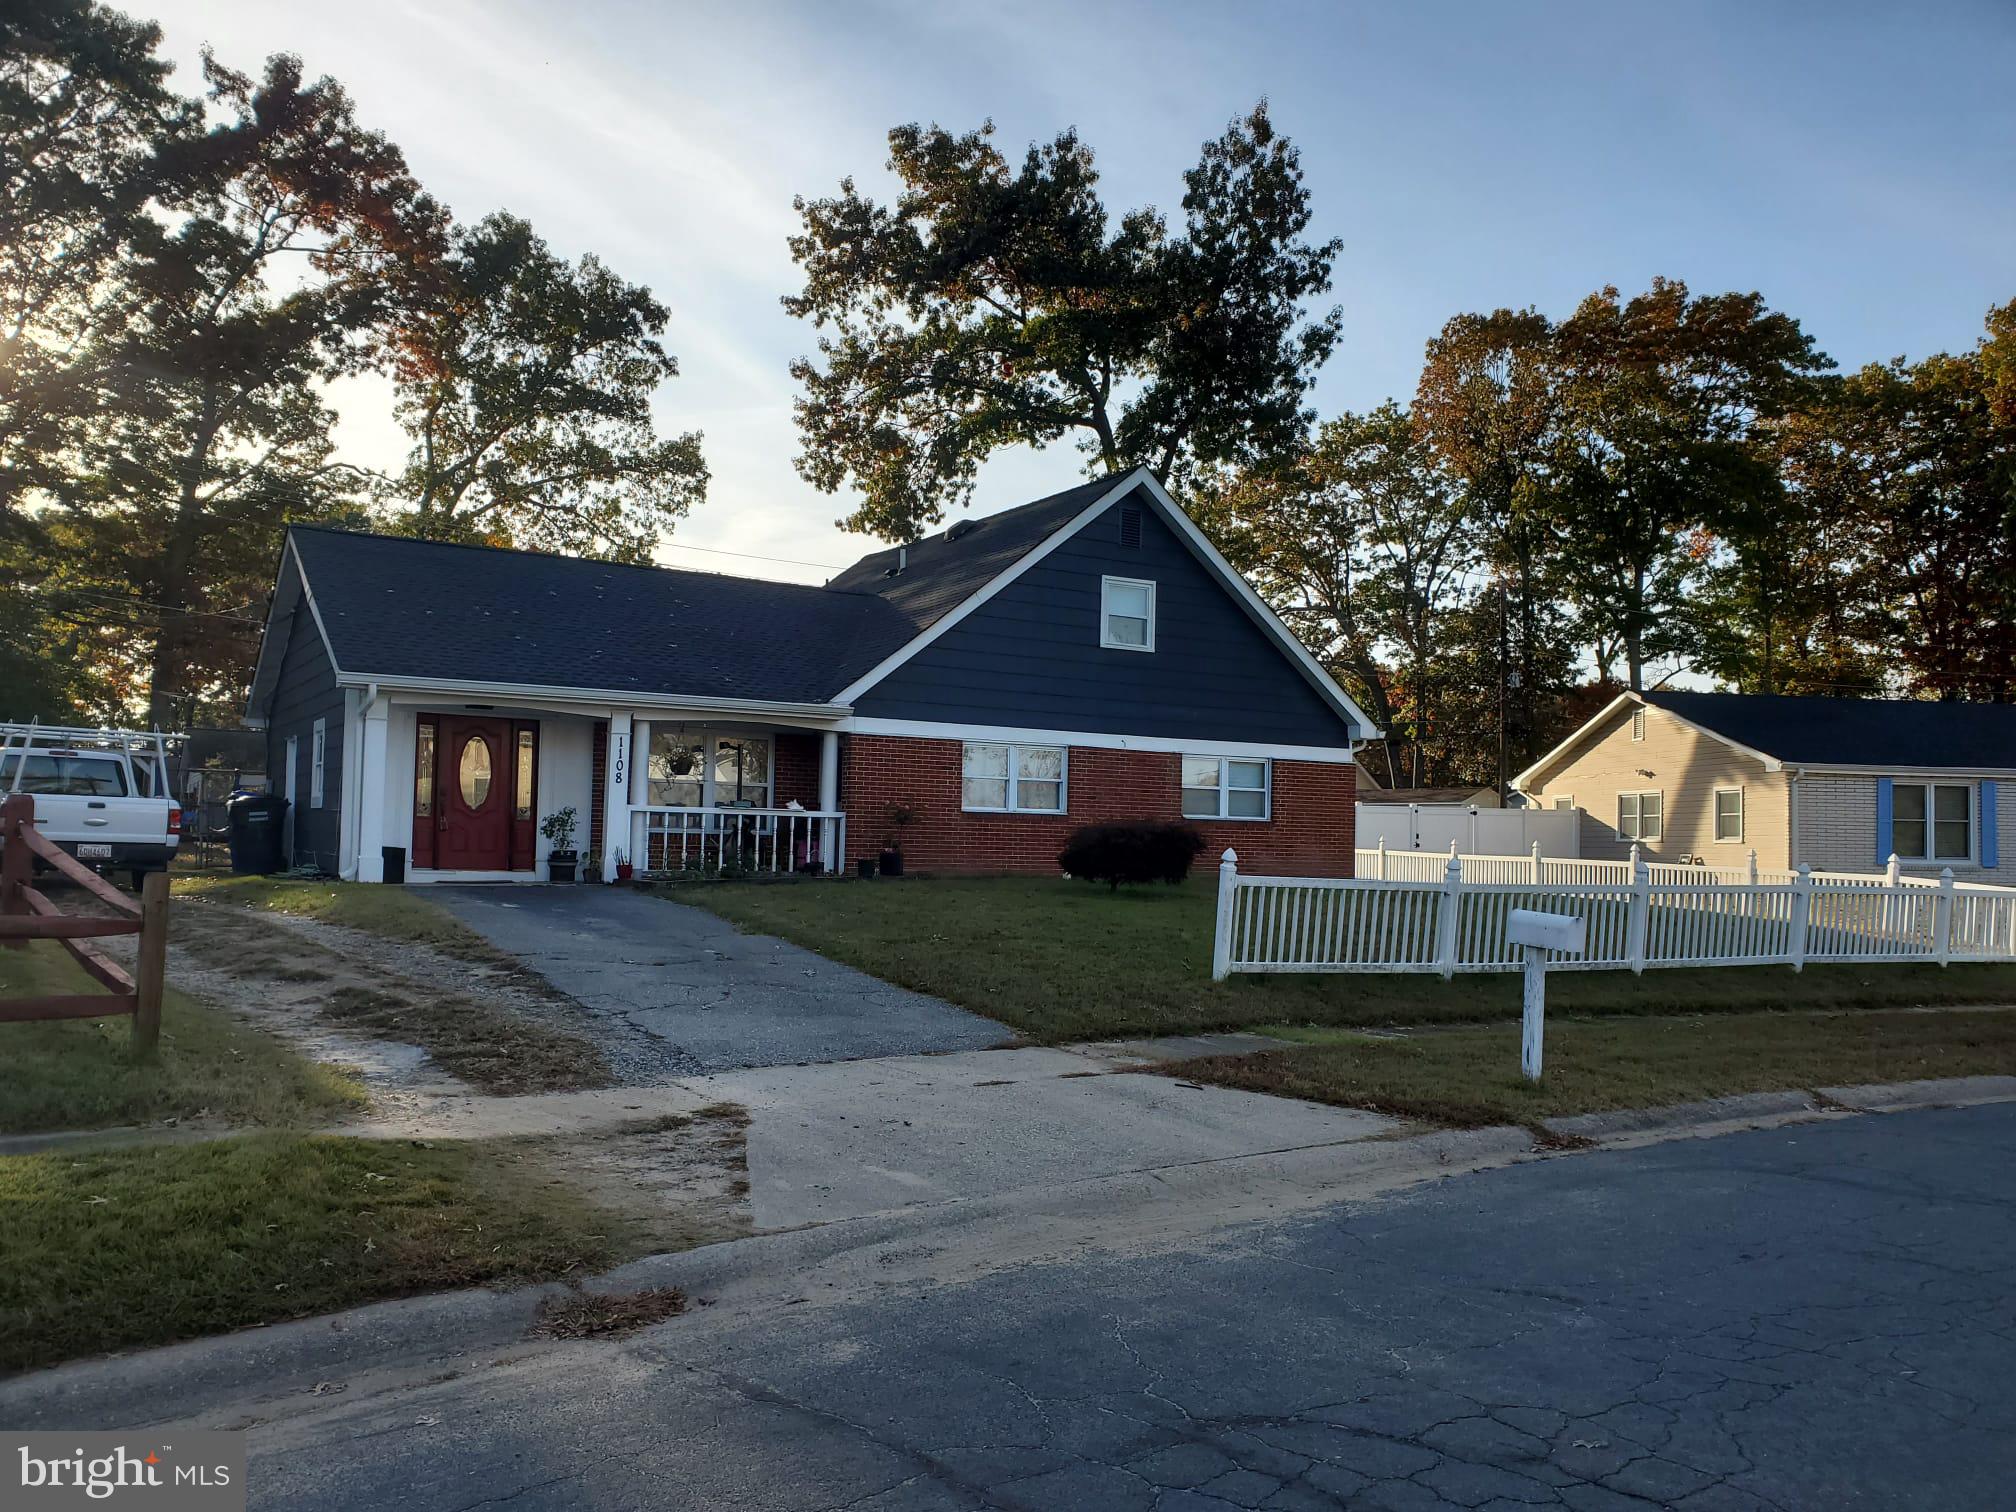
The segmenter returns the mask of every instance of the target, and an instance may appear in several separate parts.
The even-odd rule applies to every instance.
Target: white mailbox
[[[1507,936],[1510,943],[1565,952],[1581,952],[1586,946],[1586,921],[1579,917],[1531,910],[1515,909],[1508,914]]]
[[[1581,952],[1586,946],[1586,924],[1582,917],[1515,908],[1507,917],[1507,942],[1523,947],[1524,965],[1521,1060],[1524,1077],[1536,1082],[1541,1078],[1544,1048],[1544,987],[1548,951]]]

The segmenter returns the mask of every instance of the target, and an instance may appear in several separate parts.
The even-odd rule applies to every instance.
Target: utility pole
[[[1507,804],[1508,760],[1509,642],[1506,593],[1502,580],[1497,588],[1498,626],[1498,720],[1496,766],[1496,785],[1499,803],[1503,806]]]

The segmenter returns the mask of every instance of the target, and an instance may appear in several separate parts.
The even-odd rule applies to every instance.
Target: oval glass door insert
[[[466,807],[473,810],[482,808],[491,788],[493,769],[491,754],[487,741],[481,735],[471,735],[466,741],[461,753],[458,766],[461,797]]]

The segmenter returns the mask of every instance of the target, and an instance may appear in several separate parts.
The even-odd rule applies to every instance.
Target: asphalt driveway
[[[1481,1172],[1284,1223],[1255,1224],[1171,1254],[1082,1253],[953,1285],[870,1288],[841,1305],[698,1310],[630,1340],[537,1357],[255,1429],[250,1478],[254,1507],[301,1512],[508,1505],[515,1509],[1075,1509],[1134,1512],[1245,1508],[1519,1509],[1957,1509],[2008,1505],[2016,1454],[2016,1105],[1866,1118],[1564,1158]],[[710,1253],[692,1255],[699,1290]]]
[[[585,886],[499,887],[433,887],[428,895],[500,948],[518,956],[598,1018],[603,1048],[625,1079],[640,1083],[705,1072],[986,1048],[1013,1037],[1004,1026],[936,999],[902,989],[773,937],[744,934],[711,913],[627,889]]]

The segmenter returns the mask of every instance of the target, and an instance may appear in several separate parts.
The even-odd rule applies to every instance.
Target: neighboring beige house
[[[1649,860],[1739,865],[1754,847],[1761,868],[1868,872],[1882,868],[1893,852],[1907,870],[1998,880],[2016,869],[2016,823],[2016,803],[1999,803],[1999,785],[2016,777],[2016,706],[1659,691],[1623,695],[1513,781],[1514,788],[1542,807],[1581,809],[1583,856],[1622,859],[1636,842]]]

